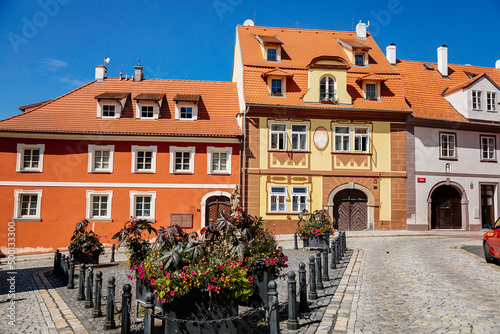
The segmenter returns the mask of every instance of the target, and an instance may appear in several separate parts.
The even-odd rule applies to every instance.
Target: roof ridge
[[[173,79],[153,78],[145,78],[140,81],[141,82],[149,80],[160,81],[165,81],[186,82],[206,82],[217,83],[230,84],[234,83],[232,81],[214,80],[205,80],[177,79]],[[117,79],[118,81],[125,82],[130,82],[134,83],[138,81],[128,80],[119,80],[119,77],[108,77],[104,80],[109,79]]]
[[[249,28],[254,29],[260,28],[261,29],[278,29],[292,31],[302,31],[315,32],[336,33],[350,33],[355,34],[355,31],[345,30],[331,30],[323,29],[303,28],[292,28],[280,27],[260,26],[253,26],[237,25],[237,27]],[[368,32],[367,32],[367,37],[372,35]]]

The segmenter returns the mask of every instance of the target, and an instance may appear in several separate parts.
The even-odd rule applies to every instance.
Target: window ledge
[[[354,154],[359,155],[374,155],[370,152],[363,152],[355,151],[351,152],[341,151],[333,151],[332,154],[343,155],[350,155]]]
[[[29,170],[21,169],[23,170],[19,170],[16,172],[25,173],[42,173],[42,171],[40,170]]]
[[[133,171],[132,173],[137,174],[155,174],[155,171],[149,171],[135,170],[137,171]]]
[[[365,102],[381,102],[381,99],[365,99]]]
[[[94,171],[89,171],[89,173],[94,174],[110,174],[113,172],[111,171],[98,171],[92,170]]]
[[[290,213],[284,212],[266,212],[266,215],[286,215]]]
[[[113,222],[112,218],[88,218],[86,219],[90,222]]]
[[[480,159],[480,162],[491,163],[497,163],[497,160],[495,159]]]
[[[214,172],[212,171],[207,174],[211,175],[231,175],[231,172]]]
[[[454,157],[440,157],[439,160],[452,161],[458,161],[458,158]]]
[[[309,150],[282,150],[274,149],[270,149],[269,148],[268,153],[292,153],[290,154],[297,153],[311,153],[311,151]]]
[[[192,171],[175,171],[171,172],[171,174],[194,174],[194,172]]]
[[[20,222],[24,221],[29,222],[27,221],[32,222],[40,222],[42,221],[41,218],[38,218],[34,217],[32,218],[13,218],[12,221],[16,222]]]

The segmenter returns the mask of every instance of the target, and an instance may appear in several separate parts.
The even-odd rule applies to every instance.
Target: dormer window
[[[277,61],[277,49],[275,48],[267,48],[267,60],[270,61]]]
[[[472,109],[475,110],[482,110],[482,91],[472,91]]]
[[[320,101],[332,101],[332,102],[336,101],[336,94],[337,96],[336,87],[336,83],[334,78],[330,76],[324,76],[320,81]]]
[[[136,102],[136,115],[135,115],[137,119],[153,119],[155,120],[159,118],[159,114],[161,106],[163,102],[165,94],[159,93],[141,93],[133,98]]]
[[[265,61],[274,62],[281,62],[281,51],[283,42],[279,38],[275,36],[256,35],[257,40],[259,41],[264,58]]]
[[[494,92],[488,92],[486,93],[487,101],[487,111],[491,112],[495,112],[496,110],[496,93]]]
[[[120,118],[121,113],[124,107],[130,93],[114,92],[108,92],[95,96],[97,100],[97,118]]]
[[[115,118],[115,105],[103,105],[102,108],[102,117],[105,118]]]
[[[282,83],[282,79],[280,78],[278,79],[271,79],[271,96],[283,96]]]
[[[200,95],[191,95],[185,94],[183,95],[179,94],[174,97],[174,101],[176,102],[175,109],[175,120],[197,120],[198,116],[198,103],[201,97]]]
[[[366,83],[366,100],[378,100],[377,87],[376,83]]]
[[[365,54],[363,53],[355,53],[355,65],[358,66],[365,66]]]
[[[153,118],[154,114],[154,107],[152,106],[142,106],[141,109],[141,118]]]

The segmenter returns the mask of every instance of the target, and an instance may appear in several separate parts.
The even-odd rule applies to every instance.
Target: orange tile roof
[[[379,75],[372,74],[368,74],[358,78],[357,81],[357,82],[368,81],[377,81],[382,82],[387,80],[387,79]]]
[[[230,82],[190,81],[155,79],[145,79],[140,82],[115,78],[108,78],[103,81],[93,81],[66,94],[29,111],[0,121],[0,131],[38,132],[51,133],[69,133],[135,135],[199,136],[218,136],[233,137],[241,135],[235,117],[239,110],[236,84]],[[97,110],[95,97],[105,93],[120,93],[125,92],[130,93],[120,119],[101,119],[96,117]],[[135,103],[130,102],[137,96],[148,92],[156,94],[160,92],[167,97],[160,110],[160,120],[135,119]],[[174,119],[175,109],[174,97],[178,94],[200,95],[198,121],[179,121]]]
[[[339,38],[340,41],[350,46],[352,49],[357,50],[367,50],[371,49],[371,47],[362,42],[357,38]]]
[[[242,51],[244,70],[244,77],[245,101],[249,104],[277,106],[275,105],[347,110],[352,109],[382,111],[398,111],[411,112],[404,98],[400,75],[394,70],[371,36],[361,42],[371,48],[368,52],[371,58],[370,66],[354,66],[347,56],[343,46],[336,39],[351,41],[356,39],[356,32],[346,32],[315,30],[275,28],[248,26],[238,26],[238,34]],[[341,105],[304,103],[303,97],[308,89],[308,66],[312,60],[322,56],[333,56],[340,57],[351,67],[347,71],[347,90],[353,101],[353,105]],[[264,60],[256,35],[272,35],[283,41],[281,58],[281,62],[270,63]],[[271,97],[268,92],[266,79],[261,74],[277,69],[290,73],[294,78],[287,78],[285,97]],[[375,75],[384,80],[381,91],[382,95],[381,102],[365,101],[363,97],[362,86],[355,80],[367,75]]]
[[[480,75],[470,79],[467,73],[484,73],[494,82],[498,85],[500,82],[500,70],[498,69],[466,65],[462,65],[448,64],[448,78],[443,78],[441,74],[436,70],[429,70],[424,67],[425,62],[414,61],[398,60],[397,64],[394,68],[401,74],[405,95],[411,105],[412,111],[412,115],[417,118],[431,119],[458,122],[469,122],[466,118],[456,111],[446,99],[444,95],[468,86],[479,79]],[[430,63],[436,69],[437,63]]]
[[[263,72],[261,76],[264,78],[270,76],[278,76],[293,77],[293,74],[287,71],[279,69],[280,68],[276,68]]]

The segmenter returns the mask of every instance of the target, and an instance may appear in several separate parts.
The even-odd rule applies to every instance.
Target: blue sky
[[[500,0],[480,0],[430,1],[426,0],[340,1],[335,0],[310,2],[287,1],[211,0],[204,1],[130,0],[115,1],[105,0],[1,0],[0,5],[0,90],[3,97],[0,106],[0,119],[19,114],[18,106],[55,98],[94,79],[94,65],[102,64],[104,57],[109,57],[108,76],[117,77],[121,69],[125,75],[133,75],[133,67],[141,59],[146,78],[153,78],[231,81],[235,27],[249,18],[254,19],[257,26],[264,26],[353,31],[358,20],[370,21],[369,30],[383,51],[389,43],[397,43],[397,59],[436,62],[436,48],[444,43],[448,45],[449,63],[465,64],[492,67],[500,53],[498,20],[500,13]]]

